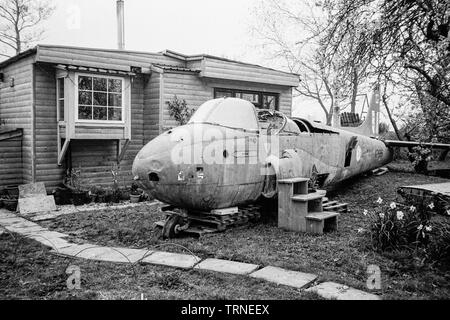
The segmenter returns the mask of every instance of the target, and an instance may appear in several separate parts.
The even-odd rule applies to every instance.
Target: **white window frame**
[[[125,87],[126,79],[123,77],[85,73],[75,73],[75,98],[75,123],[92,124],[100,124],[104,125],[111,124],[120,124],[124,125],[126,121],[124,120],[127,116],[126,109],[127,106],[125,101],[127,96],[125,91]],[[121,105],[122,113],[122,121],[112,120],[96,120],[80,119],[78,118],[79,112],[79,77],[82,76],[94,78],[94,77],[99,78],[112,79],[121,80],[122,84],[122,101]],[[102,106],[107,108],[109,106]]]
[[[56,80],[56,86],[57,106],[57,119],[58,123],[63,122],[65,122],[65,117],[66,117],[65,113],[66,103],[67,103],[66,98],[66,90],[67,90],[66,86],[66,82],[65,80],[67,76],[65,75],[57,75]],[[64,92],[64,96],[60,97],[60,82],[61,78],[63,80]],[[65,102],[64,103],[64,109],[63,107],[64,114],[64,118],[61,119],[61,101]]]

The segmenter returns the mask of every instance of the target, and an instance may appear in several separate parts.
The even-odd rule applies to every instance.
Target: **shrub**
[[[450,256],[450,225],[447,221],[441,222],[434,218],[436,214],[434,201],[434,197],[426,197],[419,199],[415,199],[415,202],[411,205],[392,203],[388,206],[381,206],[372,212],[365,210],[363,214],[369,217],[369,225],[372,248],[380,252],[409,251],[413,253],[412,257],[419,258],[419,261],[449,266]],[[380,206],[383,201],[379,199]]]
[[[179,124],[179,125],[183,125],[187,123],[188,122],[195,111],[195,110],[188,107],[186,102],[185,99],[180,99],[175,95],[173,99],[174,100],[168,101],[166,102],[168,106],[170,116],[174,118]]]
[[[432,153],[430,149],[421,146],[417,146],[413,148],[413,152],[409,153],[410,158],[412,159],[412,163],[417,173],[427,173],[428,171],[428,164],[432,159]]]

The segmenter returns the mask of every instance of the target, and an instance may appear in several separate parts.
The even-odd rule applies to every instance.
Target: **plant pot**
[[[74,191],[72,192],[72,196],[73,204],[76,206],[80,206],[84,204],[85,204],[86,200],[86,192],[82,191]]]
[[[55,203],[58,205],[65,205],[70,204],[72,203],[71,199],[72,195],[70,190],[65,188],[62,188],[58,187],[53,191],[53,195],[55,199]]]
[[[18,200],[16,199],[4,199],[2,200],[4,205],[7,210],[15,212],[17,210]]]
[[[98,195],[96,194],[89,194],[90,202],[91,203],[96,202],[96,201],[98,197]]]
[[[142,196],[138,195],[130,195],[130,199],[131,203],[139,203],[140,201],[140,197]]]

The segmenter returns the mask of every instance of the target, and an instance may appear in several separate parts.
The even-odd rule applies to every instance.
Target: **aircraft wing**
[[[389,147],[413,147],[420,146],[429,147],[435,149],[439,149],[450,150],[450,144],[436,143],[423,143],[411,141],[403,141],[389,140],[385,140],[384,143]]]

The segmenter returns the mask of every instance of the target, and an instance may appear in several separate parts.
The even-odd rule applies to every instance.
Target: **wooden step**
[[[330,205],[326,205],[324,206],[326,210],[339,210],[339,209],[343,210],[347,210],[348,204],[346,203],[340,203],[342,204]]]
[[[301,202],[306,202],[316,200],[323,198],[323,193],[317,192],[313,192],[315,193],[311,193],[304,195],[296,195],[292,197],[291,198],[292,201]]]
[[[286,179],[278,180],[278,183],[285,184],[291,184],[303,182],[307,182],[311,179],[307,178],[289,178],[291,179]]]
[[[330,218],[337,217],[340,215],[338,212],[334,212],[324,211],[322,212],[315,212],[309,213],[306,217],[306,219],[311,220],[318,221],[322,221]]]

